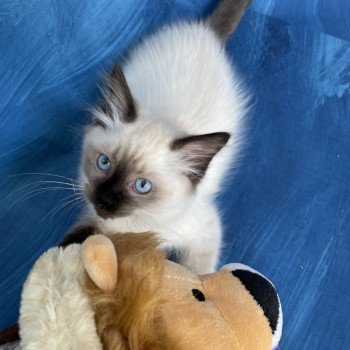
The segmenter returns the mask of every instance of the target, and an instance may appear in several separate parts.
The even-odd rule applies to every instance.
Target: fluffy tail
[[[210,26],[217,35],[222,41],[224,43],[235,30],[239,24],[240,20],[248,6],[251,4],[252,0],[220,0],[218,5],[208,19]]]

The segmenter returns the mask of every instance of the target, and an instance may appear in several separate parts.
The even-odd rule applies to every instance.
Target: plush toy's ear
[[[222,270],[227,270],[231,272],[234,277],[238,278],[262,309],[268,321],[272,331],[273,337],[273,349],[277,346],[281,338],[283,321],[282,309],[279,297],[273,284],[264,276],[255,270],[243,264],[236,263],[232,263],[222,267]]]
[[[86,239],[82,245],[82,258],[85,269],[92,280],[99,288],[105,291],[113,291],[117,285],[118,267],[117,257],[114,245],[110,239],[103,235],[100,234],[94,235]]]

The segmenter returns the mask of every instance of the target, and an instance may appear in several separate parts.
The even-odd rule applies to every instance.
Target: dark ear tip
[[[247,8],[252,4],[253,0],[240,0],[243,1],[245,4],[246,8]]]
[[[229,140],[231,136],[231,134],[226,132],[215,132],[217,133],[208,134],[209,137],[213,139],[211,140],[215,140],[215,142],[222,147],[224,147],[227,143]]]
[[[119,78],[124,76],[123,72],[119,64],[114,64],[112,70],[112,74],[111,72],[112,77],[114,77]]]
[[[227,142],[228,142],[231,136],[231,134],[226,132],[223,132],[219,134],[222,134],[222,137],[225,145]]]
[[[246,9],[252,4],[253,0],[235,0],[233,1],[237,7],[244,7],[242,8]],[[232,0],[228,0],[231,1],[232,3]]]
[[[136,105],[123,72],[123,70],[119,64],[114,64],[112,70],[110,74],[105,80],[105,85],[103,89],[103,94],[106,99],[104,106],[102,108],[103,112],[112,119],[115,117],[112,111],[112,107],[120,112],[119,118],[123,122],[129,123],[135,121],[137,116]]]
[[[252,1],[250,0],[219,0],[217,7],[209,18],[209,22],[211,27],[224,44],[229,37],[233,32],[234,32],[238,25],[242,16],[250,5]]]
[[[199,142],[208,142],[213,141],[218,145],[218,149],[217,152],[219,150],[227,143],[231,136],[231,134],[226,132],[215,132],[215,133],[187,136],[182,138],[176,139],[175,140],[171,142],[170,147],[171,150],[178,150],[189,144]]]

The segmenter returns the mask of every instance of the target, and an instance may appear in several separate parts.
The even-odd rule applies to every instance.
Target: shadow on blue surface
[[[285,327],[281,349],[348,349],[350,342],[350,323],[348,315],[350,308],[350,270],[348,259],[350,248],[350,118],[350,43],[349,3],[342,0],[332,2],[319,0],[305,1],[270,0],[263,2],[256,1],[245,17],[239,29],[228,45],[228,50],[255,98],[250,117],[250,130],[243,159],[234,176],[229,178],[219,201],[222,208],[226,242],[221,262],[236,261],[248,264],[261,271],[275,283],[280,293],[285,315]],[[59,211],[54,217],[47,215],[65,195],[57,191],[48,192],[15,203],[29,191],[11,192],[29,183],[47,178],[32,176],[12,176],[23,172],[44,172],[75,177],[79,162],[80,134],[87,117],[82,108],[96,99],[99,73],[143,35],[177,18],[201,16],[214,6],[212,0],[144,1],[83,1],[37,2],[16,1],[0,4],[0,40],[2,51],[0,58],[0,97],[0,138],[2,170],[0,176],[0,257],[1,267],[0,289],[1,329],[16,321],[21,285],[34,260],[45,250],[57,242],[71,224],[78,213]]]

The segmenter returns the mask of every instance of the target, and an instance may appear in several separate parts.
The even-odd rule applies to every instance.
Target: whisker
[[[30,172],[26,173],[21,173],[10,175],[9,177],[25,176],[30,175],[36,175],[47,176],[51,176],[60,178],[75,182],[79,184],[83,184],[81,181],[70,178],[65,176],[48,173],[36,172]]]
[[[42,184],[57,184],[61,185],[68,186],[67,189],[71,189],[75,190],[75,188],[79,188],[77,189],[82,190],[84,189],[84,186],[68,183],[57,181],[49,181],[42,180],[38,181],[24,185],[8,194],[4,199],[4,200],[8,199],[16,193],[22,189],[27,187]]]
[[[68,130],[80,138],[83,138],[84,134],[84,133],[81,128],[81,126],[77,127],[77,126],[75,127],[68,124],[65,124]]]
[[[63,203],[55,206],[50,212],[46,214],[44,218],[42,220],[46,218],[46,217],[52,213],[52,220],[55,214],[56,214],[63,208],[69,204],[83,197],[78,197]],[[69,197],[67,197],[63,199],[67,199]]]
[[[75,194],[77,192],[70,188],[61,187],[55,186],[57,187],[49,187],[39,188],[31,191],[27,193],[19,199],[23,201],[28,199],[32,197],[31,194],[37,195],[42,193],[50,191],[63,190],[74,191]]]
[[[76,202],[78,199],[74,200],[62,207],[54,214],[53,215],[54,218],[54,215],[58,214],[61,209],[62,211],[58,217],[57,220],[57,224],[56,222],[55,229],[62,220],[65,214],[70,210],[76,206],[79,202]]]
[[[36,189],[27,193],[21,197],[6,209],[5,212],[6,212],[11,209],[15,206],[22,202],[31,198],[35,196],[49,191],[62,190],[69,190],[73,191],[74,190],[70,188],[60,187],[45,187],[47,188],[42,188]]]
[[[69,198],[76,197],[76,193],[72,193],[74,194],[67,196],[60,200],[57,204],[58,205],[62,203],[67,199]]]
[[[60,223],[62,222],[64,215],[75,207],[78,207],[74,210],[79,209],[80,206],[79,205],[85,201],[81,198],[77,198],[74,202],[67,206],[69,207],[65,208],[58,218],[56,223],[54,227],[54,231],[56,231],[57,228]],[[72,215],[73,211],[72,211],[68,221],[69,222]],[[59,211],[59,210],[54,214],[55,216]],[[59,209],[61,210],[63,207]],[[52,218],[53,220],[53,217]]]
[[[83,200],[77,202],[76,204],[75,202],[76,208],[73,210],[72,210],[71,214],[68,219],[68,221],[69,223],[72,217],[74,213],[75,214],[78,209],[82,209],[81,208],[79,205],[83,203],[84,203],[84,199],[81,199]]]
[[[80,197],[79,199],[78,197],[71,207],[66,210],[65,211],[65,212],[61,214],[63,219],[63,215],[72,210],[75,206],[79,206],[80,204],[84,203],[84,198]],[[72,213],[71,211],[71,214],[69,218],[68,217],[68,221],[70,220]]]
[[[50,210],[40,221],[40,223],[44,221],[45,218],[49,216],[49,215],[63,204],[62,202],[66,200],[72,196],[70,195],[65,197],[56,204],[53,209]],[[75,196],[75,194],[72,195]]]

